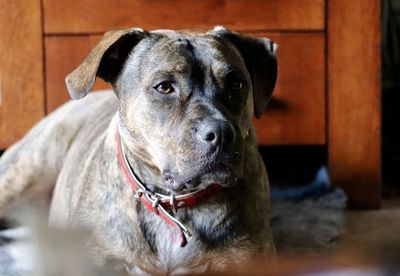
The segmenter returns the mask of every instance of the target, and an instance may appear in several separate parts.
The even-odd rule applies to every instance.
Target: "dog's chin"
[[[162,188],[166,190],[170,193],[177,195],[205,189],[213,184],[217,184],[223,187],[228,188],[235,186],[240,178],[242,177],[242,171],[239,169],[231,169],[217,170],[213,170],[203,171],[195,175],[190,175],[186,177],[182,176],[178,179],[174,179],[174,183],[168,187],[167,185]]]
[[[201,190],[206,188],[210,185],[214,184],[218,184],[224,187],[228,188],[232,187],[236,185],[238,180],[241,176],[237,173],[235,173],[228,171],[218,171],[216,172],[212,172],[204,174],[198,177],[198,182],[196,186],[195,185],[195,189]]]

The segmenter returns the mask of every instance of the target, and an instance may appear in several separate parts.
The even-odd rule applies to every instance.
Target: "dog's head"
[[[210,31],[203,33],[163,30],[148,32],[138,29],[119,30],[107,32],[99,43],[80,66],[67,76],[66,81],[69,92],[73,98],[82,98],[89,92],[97,76],[111,83],[120,101],[119,113],[120,125],[131,141],[130,149],[158,173],[163,180],[160,185],[170,190],[178,191],[201,184],[206,185],[213,182],[230,185],[242,176],[242,165],[245,143],[254,143],[254,134],[251,127],[253,114],[257,117],[261,116],[273,91],[277,75],[277,63],[275,57],[276,44],[265,38],[255,38],[241,35],[221,27],[217,27]]]

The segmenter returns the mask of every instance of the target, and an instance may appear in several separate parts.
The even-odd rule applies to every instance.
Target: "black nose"
[[[219,146],[222,148],[226,148],[232,145],[235,139],[235,133],[232,124],[227,121],[219,120],[213,120],[211,121],[205,121],[201,123],[199,127],[196,135],[201,144],[211,147],[215,147]]]

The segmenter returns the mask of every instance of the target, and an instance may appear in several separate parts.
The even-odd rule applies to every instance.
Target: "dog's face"
[[[80,97],[88,92],[88,85],[75,84],[87,80],[82,78],[82,74],[87,76],[94,59],[99,56],[93,79],[97,75],[112,83],[115,91],[120,100],[120,126],[130,141],[130,150],[157,173],[162,179],[159,185],[163,188],[177,192],[200,185],[206,185],[216,182],[226,186],[233,185],[242,175],[242,164],[245,144],[250,142],[251,122],[254,111],[258,117],[263,110],[272,92],[276,77],[275,45],[268,40],[255,39],[241,36],[222,28],[217,28],[207,33],[194,33],[163,30],[148,32],[137,30],[123,32],[101,49],[92,51],[103,52],[90,59],[88,65],[83,64],[67,78],[67,84],[72,95]],[[102,41],[107,40],[107,33]]]
[[[201,183],[205,185],[217,181],[225,186],[231,184],[235,178],[241,176],[241,166],[244,139],[249,130],[253,107],[251,97],[251,80],[243,60],[238,52],[233,46],[218,40],[213,35],[198,35],[192,36],[180,33],[159,32],[150,34],[148,38],[142,40],[128,58],[115,87],[121,101],[121,118],[134,141],[143,141],[136,144],[139,148],[135,151],[150,159],[160,171],[168,188],[178,190]]]

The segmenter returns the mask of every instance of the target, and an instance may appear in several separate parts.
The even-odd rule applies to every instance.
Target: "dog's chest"
[[[205,260],[202,261],[204,253],[200,248],[198,242],[193,237],[185,247],[181,247],[180,244],[174,236],[173,232],[166,228],[162,235],[160,235],[156,238],[157,252],[156,251],[154,260],[150,262],[152,264],[146,264],[146,267],[141,267],[141,263],[129,269],[129,274],[134,275],[142,275],[163,274],[167,275],[203,273],[207,270],[208,264]]]
[[[193,236],[185,247],[181,247],[176,229],[165,228],[162,235],[158,235],[156,239],[157,247],[157,252],[158,262],[160,266],[160,270],[170,274],[188,274],[205,272],[207,268],[206,262],[201,262],[202,256],[205,252],[201,248],[198,240]]]

